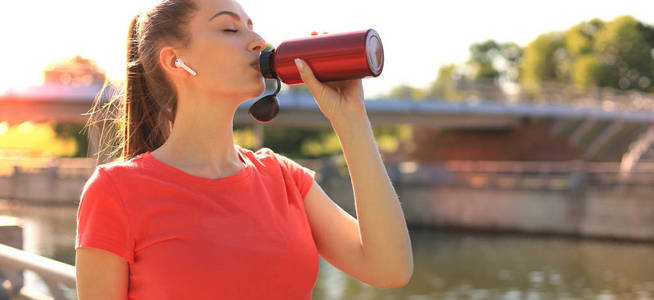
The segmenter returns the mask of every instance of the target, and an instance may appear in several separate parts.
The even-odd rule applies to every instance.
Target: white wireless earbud
[[[175,60],[175,65],[184,69],[190,73],[191,75],[196,76],[197,74],[197,72],[196,72],[186,65],[184,63],[181,59],[182,58],[177,58],[176,62]]]

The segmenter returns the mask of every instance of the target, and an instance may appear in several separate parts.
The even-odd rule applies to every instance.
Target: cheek
[[[220,71],[225,67],[228,62],[225,55],[222,54],[229,51],[229,46],[223,41],[222,41],[216,36],[218,33],[206,32],[203,34],[198,36],[191,50],[198,59],[205,72],[212,72],[216,70]]]
[[[205,69],[208,69],[207,72],[221,78],[235,77],[242,72],[238,69],[243,67],[238,64],[240,60],[237,56],[238,54],[234,48],[222,43],[212,43],[214,44],[209,44],[203,49],[202,60],[202,64]]]
[[[192,50],[197,57],[199,63],[199,67],[198,73],[202,72],[203,76],[203,84],[211,89],[228,90],[236,89],[237,90],[242,89],[242,85],[246,80],[251,86],[252,78],[256,76],[249,66],[245,63],[243,57],[245,54],[245,46],[238,44],[236,40],[231,40],[227,38],[221,38],[216,36],[211,33],[207,33],[201,37],[197,39]]]

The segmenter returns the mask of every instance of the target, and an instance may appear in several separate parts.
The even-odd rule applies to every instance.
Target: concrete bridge
[[[552,134],[567,137],[569,143],[585,149],[586,157],[581,161],[537,162],[452,161],[432,165],[408,161],[392,162],[386,160],[388,173],[396,187],[408,222],[415,225],[537,232],[644,240],[654,240],[651,187],[654,182],[654,107],[651,95],[635,93],[595,92],[593,96],[567,94],[563,88],[554,89],[542,99],[516,97],[501,99],[474,86],[467,98],[457,102],[432,99],[417,101],[406,99],[366,99],[366,107],[373,126],[393,126],[402,124],[459,130],[493,131],[515,128],[526,122],[536,122],[549,127]],[[39,205],[75,205],[84,183],[95,167],[94,159],[71,159],[67,158],[22,160],[0,155],[0,198]],[[0,121],[15,123],[26,121],[85,122],[93,100],[100,86],[74,88],[51,86],[0,96]],[[318,127],[330,126],[310,94],[281,93],[280,97],[281,112],[269,126]],[[356,215],[349,177],[340,176],[333,161],[299,161],[318,172],[318,179],[336,202],[351,214]],[[247,109],[254,99],[246,102],[236,111],[235,125],[254,126],[260,135],[267,125],[258,124],[247,113]],[[605,162],[593,161],[594,156],[606,147],[626,148],[621,161]]]
[[[487,128],[513,126],[525,118],[564,120],[620,121],[638,123],[654,123],[654,94],[611,91],[613,92],[595,95],[598,99],[583,97],[563,99],[566,95],[558,94],[546,94],[539,96],[545,99],[533,99],[525,100],[495,97],[486,99],[474,94],[467,98],[455,101],[444,99],[426,99],[419,101],[403,98],[366,99],[366,107],[372,123],[377,126],[404,124],[418,124],[426,126],[460,128]],[[91,106],[102,85],[74,86],[48,84],[41,86],[12,91],[0,96],[0,120],[13,124],[25,121],[80,122],[86,121]],[[280,114],[270,124],[286,126],[329,126],[328,120],[323,116],[310,93],[288,93],[282,92],[278,97],[280,101]],[[234,125],[257,124],[247,113],[247,109],[257,99],[250,99],[237,108]],[[104,103],[118,91],[109,87],[100,99]],[[477,89],[468,92],[474,93]]]
[[[602,149],[613,147],[623,149],[620,169],[625,179],[642,163],[654,162],[654,95],[650,94],[606,89],[590,89],[582,93],[569,86],[554,84],[543,84],[536,96],[522,91],[511,93],[499,89],[497,84],[472,84],[461,86],[463,96],[455,102],[438,99],[427,99],[420,101],[408,99],[366,99],[366,109],[373,125],[382,127],[403,124],[455,130],[461,129],[490,130],[515,128],[526,122],[537,122],[550,128],[553,135],[568,137],[570,145],[583,148],[586,160],[593,160]],[[12,124],[26,121],[85,122],[94,99],[102,87],[101,85],[71,86],[49,84],[7,93],[0,96],[0,121],[6,121]],[[247,100],[237,110],[233,125],[253,126],[260,141],[266,126],[317,127],[329,126],[328,120],[323,116],[311,95],[307,93],[282,93],[278,97],[280,101],[280,113],[272,122],[263,125],[255,121],[248,115],[247,110],[256,99]],[[108,88],[99,99],[104,103],[118,91]]]

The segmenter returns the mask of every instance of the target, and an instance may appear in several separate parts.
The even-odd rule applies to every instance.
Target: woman
[[[122,160],[99,165],[83,187],[77,215],[76,258],[78,299],[310,299],[318,270],[318,255],[350,276],[379,288],[402,287],[408,282],[413,270],[410,240],[400,204],[382,163],[365,109],[361,79],[324,84],[316,80],[310,68],[298,60],[301,76],[340,139],[354,187],[358,221],[335,204],[314,180],[315,172],[265,147],[255,152],[233,144],[233,116],[239,104],[265,92],[265,81],[255,64],[266,42],[252,30],[252,22],[239,4],[232,0],[167,0],[133,19],[128,40],[128,76],[125,94],[125,137]]]

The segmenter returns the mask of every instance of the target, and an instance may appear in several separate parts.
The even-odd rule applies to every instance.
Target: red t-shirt
[[[75,248],[90,247],[112,252],[129,262],[129,278],[128,299],[144,300],[187,299],[310,299],[319,269],[318,254],[304,208],[303,200],[314,180],[315,172],[268,148],[263,148],[255,152],[235,145],[238,153],[245,165],[239,173],[218,179],[194,176],[156,159],[148,151],[129,160],[99,165],[83,187],[78,208]]]

